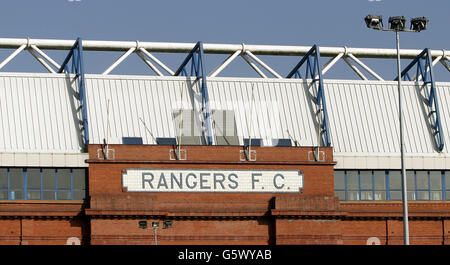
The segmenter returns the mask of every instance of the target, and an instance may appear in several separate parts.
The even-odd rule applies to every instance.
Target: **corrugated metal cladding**
[[[365,153],[369,155],[375,153],[386,154],[400,153],[399,138],[398,97],[398,89],[397,82],[329,80],[325,82],[332,141],[336,153]],[[436,153],[434,141],[428,124],[427,107],[424,103],[423,90],[413,82],[402,82],[404,99],[403,108],[405,151],[409,154],[414,154],[418,155]],[[450,83],[436,83],[442,128],[444,135],[445,146],[443,153],[448,153],[450,141]]]
[[[154,144],[157,137],[175,137],[178,126],[173,120],[173,113],[180,109],[182,101],[182,109],[194,109],[197,128],[195,132],[201,136],[201,97],[197,85],[184,77],[165,77],[143,78],[119,76],[111,77],[95,76],[89,75],[86,82],[89,111],[90,132],[91,142],[101,144],[106,137],[107,111],[108,100],[110,105],[110,143],[120,143],[121,137],[142,137],[144,144]],[[300,81],[263,81],[259,79],[248,79],[212,78],[208,81],[209,102],[211,110],[233,110],[235,115],[236,129],[240,144],[243,144],[243,138],[262,138],[264,145],[272,145],[273,139],[287,138],[291,137],[306,146],[317,145],[317,133],[312,114],[312,104],[307,95],[304,82]],[[229,127],[227,131],[234,132],[234,128]]]
[[[80,142],[81,141],[75,121],[76,111],[79,105],[75,97],[75,93],[68,84],[70,79],[62,75],[41,74],[1,73],[0,78],[0,152],[19,152],[78,153],[81,151]]]
[[[184,122],[182,132],[193,131],[185,126],[194,126],[195,137],[201,135],[201,95],[195,82],[185,77],[120,76],[86,75],[86,82],[90,141],[94,144],[103,143],[109,122],[109,143],[121,143],[123,137],[142,137],[143,144],[156,144],[156,137],[176,137],[179,125],[174,117],[181,109],[194,111],[194,116]],[[210,110],[230,110],[216,113],[227,113],[227,122],[220,119],[213,123],[213,131],[221,129],[218,135],[228,135],[237,132],[239,143],[243,145],[243,138],[261,138],[264,145],[272,145],[273,139],[290,138],[303,146],[316,146],[318,139],[314,105],[307,81],[290,79],[230,78],[217,77],[208,79]],[[0,134],[0,152],[81,152],[78,103],[68,77],[60,74],[13,74],[1,73],[0,78]],[[386,155],[399,153],[398,136],[397,82],[388,81],[324,80],[332,143],[336,154]],[[404,82],[405,100],[404,110],[405,120],[405,142],[407,154],[437,154],[426,120],[426,108],[421,99],[419,87],[412,82]],[[450,140],[450,83],[437,83],[437,90],[446,145],[442,155],[448,156]],[[236,124],[236,128],[220,128],[217,124]],[[234,113],[234,118],[228,119]]]

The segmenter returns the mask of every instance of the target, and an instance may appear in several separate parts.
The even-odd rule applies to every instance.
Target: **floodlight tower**
[[[389,17],[390,28],[383,28],[382,16],[374,15],[367,15],[365,18],[366,26],[375,30],[388,31],[394,31],[396,34],[397,62],[398,78],[399,109],[400,137],[401,166],[402,184],[402,191],[403,213],[404,239],[404,244],[409,246],[409,235],[407,195],[407,188],[406,173],[404,159],[404,144],[402,110],[402,102],[401,79],[400,51],[399,40],[399,32],[419,32],[426,29],[428,24],[428,19],[424,17],[420,17],[411,19],[410,30],[406,29],[406,18],[402,16]]]

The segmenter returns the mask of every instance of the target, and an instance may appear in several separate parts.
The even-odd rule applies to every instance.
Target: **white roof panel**
[[[155,144],[155,137],[176,137],[173,113],[181,108],[194,110],[196,120],[201,121],[201,94],[194,80],[184,77],[174,77],[94,75],[86,75],[86,90],[90,140],[91,144],[101,144],[106,136],[107,120],[107,102],[109,102],[109,143],[121,143],[121,137],[142,137],[144,144]],[[77,95],[74,85],[66,75],[56,74],[0,73],[0,152],[53,152],[76,153],[82,151]],[[289,138],[298,141],[301,146],[316,146],[318,141],[318,128],[315,118],[315,106],[308,81],[299,79],[276,79],[215,77],[208,79],[209,104],[211,110],[233,110],[240,144],[247,137],[263,139],[263,145],[272,145],[272,139]],[[399,153],[397,81],[324,80],[329,119],[329,127],[332,144],[336,155],[391,155]],[[419,86],[412,82],[403,82],[406,153],[416,155],[431,154],[439,156],[448,156],[450,140],[450,83],[436,83],[445,143],[444,151],[440,154],[435,151],[433,140],[426,118],[426,110],[421,98]],[[201,126],[194,130],[201,136]]]
[[[80,140],[75,119],[77,115],[78,102],[74,97],[74,92],[68,89],[67,79],[64,75],[38,74],[8,74],[2,73],[0,76],[0,119],[1,123],[0,130],[0,152],[50,152],[79,153],[81,150],[79,140]]]

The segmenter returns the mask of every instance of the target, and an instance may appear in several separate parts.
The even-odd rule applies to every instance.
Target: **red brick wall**
[[[352,220],[350,221],[341,221],[341,226],[344,244],[366,244],[369,239],[373,237],[377,238],[382,245],[400,245],[404,244],[403,224],[403,220]],[[443,244],[443,220],[409,220],[409,229],[410,245],[438,245]]]
[[[84,203],[80,201],[9,201],[5,200],[0,202],[0,244],[11,245],[27,244],[31,245],[36,244],[41,245],[66,244],[68,238],[73,237],[80,239],[81,244],[89,242],[89,225],[86,218],[81,216],[83,212]]]
[[[5,245],[16,245],[20,244],[20,237],[21,233],[20,226],[20,220],[2,219],[0,219],[0,244]]]
[[[308,159],[313,157],[308,152],[316,150],[312,148],[266,147],[254,147],[257,153],[257,162],[242,162],[239,158],[239,152],[243,147],[215,146],[184,146],[187,152],[188,159],[184,161],[174,161],[169,159],[169,154],[172,147],[168,146],[124,145],[109,145],[115,152],[115,160],[106,161],[102,159],[97,160],[99,145],[90,145],[89,150],[89,194],[122,193],[121,175],[123,170],[130,168],[153,168],[220,169],[291,169],[301,170],[305,176],[304,183],[305,188],[303,192],[307,194],[334,195],[334,165],[331,148],[320,148],[326,153],[324,162],[313,162]]]
[[[234,244],[267,245],[269,242],[268,226],[269,222],[262,220],[188,220],[173,220],[172,227],[167,229],[160,229],[156,230],[158,245],[177,245],[179,244],[192,245],[200,244],[205,245],[221,245]],[[91,240],[92,244],[119,244],[124,245],[133,244],[137,244],[141,245],[146,244],[155,244],[155,235],[153,229],[144,229],[138,228],[138,221],[143,220],[147,220],[150,228],[153,221],[158,221],[161,228],[163,219],[150,219],[142,218],[140,219],[128,219],[123,220],[113,219],[94,219],[90,222],[93,233]]]
[[[450,220],[448,219],[444,220],[443,221],[443,232],[444,244],[446,245],[450,245]]]
[[[374,241],[383,245],[387,244],[386,243],[386,220],[348,220],[340,222],[340,232],[342,235],[342,239],[344,244],[355,245],[364,245],[368,243],[367,241],[372,238],[376,238],[374,240],[370,240],[370,243]]]
[[[443,229],[441,220],[428,220],[424,221],[420,220],[409,220],[409,230],[410,244],[415,245],[434,245],[443,244]],[[388,240],[388,244],[392,245],[397,244],[403,244],[403,221],[399,220],[388,220],[388,233],[389,235]]]
[[[20,202],[0,201],[0,244],[65,244],[70,237],[76,237],[84,244],[154,244],[154,231],[150,229],[139,229],[138,222],[145,219],[150,227],[153,221],[159,221],[161,228],[163,220],[172,220],[172,228],[156,230],[159,244],[317,244],[367,244],[368,240],[382,244],[403,244],[402,205],[397,202],[339,202],[334,195],[334,165],[331,148],[321,148],[326,154],[324,162],[309,161],[311,148],[255,147],[258,160],[254,162],[240,161],[239,152],[243,147],[186,146],[188,160],[182,161],[169,160],[169,146],[113,145],[115,160],[98,159],[97,151],[101,146],[89,146],[89,199],[86,205],[81,202]],[[128,168],[276,169],[300,169],[304,175],[304,188],[301,193],[158,193],[128,192],[122,188],[122,171]],[[450,244],[450,202],[410,202],[410,244]]]
[[[169,146],[135,146],[111,145],[115,152],[115,161],[106,161],[97,157],[100,146],[89,146],[89,190],[91,197],[90,208],[86,212],[92,216],[91,222],[92,244],[154,244],[154,235],[152,230],[143,230],[138,228],[138,221],[146,217],[151,225],[152,215],[162,215],[166,217],[156,218],[161,222],[166,218],[174,220],[174,225],[169,229],[157,230],[159,244],[267,244],[275,242],[275,232],[279,225],[270,216],[265,218],[276,198],[295,196],[291,194],[255,193],[135,193],[122,189],[122,171],[128,168],[160,168],[243,169],[290,169],[301,170],[304,175],[304,190],[296,196],[334,196],[334,177],[332,153],[331,148],[322,148],[326,153],[324,162],[310,161],[312,148],[278,148],[256,147],[257,162],[242,162],[239,158],[239,152],[243,147],[185,146],[188,159],[184,161],[169,161]],[[314,222],[306,221],[313,227]]]
[[[368,242],[384,244],[403,244],[402,209],[401,204],[389,202],[373,203],[340,203],[334,196],[334,166],[331,149],[323,148],[326,153],[326,161],[319,163],[310,161],[308,155],[314,148],[275,148],[255,147],[257,154],[257,162],[243,162],[239,160],[239,151],[243,147],[224,147],[186,146],[188,160],[184,161],[169,161],[169,146],[128,146],[109,146],[115,150],[115,161],[107,161],[97,158],[97,151],[100,146],[90,146],[89,186],[91,198],[91,207],[86,211],[91,217],[91,244],[155,244],[153,230],[138,229],[138,220],[148,220],[149,225],[154,221],[173,220],[173,228],[157,230],[159,244],[367,244]],[[297,194],[199,193],[132,193],[122,189],[121,174],[126,168],[175,168],[254,169],[300,169],[304,175],[304,190]],[[410,230],[411,244],[442,244],[445,238],[449,243],[450,223],[441,219],[443,213],[450,214],[450,204],[443,202],[437,203],[410,203],[410,214],[414,219],[410,221]]]
[[[87,225],[84,219],[77,218],[66,220],[33,219],[23,218],[18,218],[16,219],[6,219],[0,220],[0,244],[7,245],[64,245],[68,243],[69,238],[74,238],[82,244],[86,244],[89,237],[89,233]]]
[[[280,219],[276,220],[276,244],[282,245],[291,244],[295,245],[308,244],[308,245],[315,244],[342,244],[341,234],[339,230],[340,226],[340,220],[330,220],[318,218],[316,219]]]

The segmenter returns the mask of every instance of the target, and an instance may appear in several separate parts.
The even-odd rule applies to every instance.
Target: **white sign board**
[[[129,192],[242,192],[249,193],[253,192],[258,193],[295,193],[300,191],[303,187],[303,174],[297,170],[225,170],[219,169],[215,170],[201,169],[128,169],[122,175],[122,185]]]

